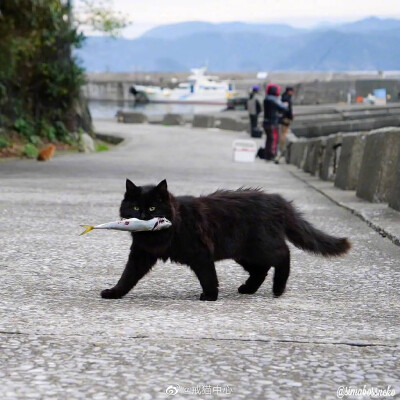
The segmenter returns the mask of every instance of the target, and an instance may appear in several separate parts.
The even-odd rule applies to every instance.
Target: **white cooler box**
[[[233,142],[233,161],[238,162],[254,162],[256,157],[257,151],[257,146],[255,142],[251,140],[246,140],[238,139]]]

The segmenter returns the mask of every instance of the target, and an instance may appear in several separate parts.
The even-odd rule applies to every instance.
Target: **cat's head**
[[[141,186],[137,186],[127,178],[126,183],[126,190],[123,201],[121,202],[120,213],[121,218],[136,218],[144,220],[149,220],[156,217],[164,217],[171,220],[173,212],[172,208],[166,180],[161,181],[158,185]]]

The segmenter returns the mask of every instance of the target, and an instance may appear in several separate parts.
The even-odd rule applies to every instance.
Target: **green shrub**
[[[96,148],[96,152],[108,151],[109,149],[109,148],[106,144],[102,143],[98,143]]]
[[[74,139],[71,133],[68,131],[63,122],[59,121],[56,121],[54,125],[56,137],[59,140],[70,145],[74,143]]]
[[[29,158],[35,158],[38,156],[39,152],[39,151],[36,146],[31,143],[27,143],[23,148],[22,152]]]
[[[31,143],[36,146],[40,145],[41,143],[42,145],[42,141],[39,136],[34,135],[29,138],[30,143]]]
[[[0,148],[5,148],[9,147],[9,142],[6,138],[0,137]]]
[[[23,118],[24,117],[20,117],[15,121],[14,126],[14,128],[25,138],[30,141],[31,137],[35,136],[36,134],[35,129],[32,123],[28,120]]]
[[[51,141],[55,141],[57,138],[56,134],[56,130],[54,126],[50,125],[46,120],[42,118],[40,122],[40,126],[39,133],[40,131],[40,136],[46,138]]]

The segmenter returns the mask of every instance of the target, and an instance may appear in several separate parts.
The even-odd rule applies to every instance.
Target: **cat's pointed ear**
[[[157,189],[160,190],[166,191],[168,190],[167,183],[166,179],[162,180],[157,186]]]
[[[168,188],[166,179],[165,179],[159,183],[156,187],[157,192],[164,198],[167,198],[168,196]]]
[[[139,190],[139,186],[138,188],[133,182],[128,179],[126,179],[126,194],[133,195],[133,196],[137,194]]]

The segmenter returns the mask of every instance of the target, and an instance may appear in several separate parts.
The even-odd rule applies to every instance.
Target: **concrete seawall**
[[[399,197],[400,179],[399,167],[400,163],[400,128],[396,126],[374,130],[368,132],[338,133],[325,138],[305,139],[289,141],[286,159],[288,163],[293,164],[305,172],[309,172],[317,176],[322,180],[334,182],[335,187],[346,190],[353,190],[355,195],[362,199],[376,203],[386,203],[395,210],[400,211]],[[317,147],[321,157],[316,156]]]
[[[292,128],[296,136],[309,138],[313,137],[326,136],[338,132],[343,132],[366,131],[385,127],[386,126],[398,126],[400,123],[400,103],[393,103],[382,106],[373,106],[359,105],[336,107],[329,109],[318,110],[318,108],[311,109],[310,113],[304,114],[296,115],[293,123]]]
[[[277,83],[283,86],[291,85],[295,87],[296,94],[294,98],[294,103],[299,105],[326,104],[342,102],[347,102],[350,93],[354,102],[356,96],[365,97],[375,89],[385,88],[389,97],[388,102],[397,101],[400,90],[400,72],[383,74],[373,73],[331,73],[315,72],[311,73],[299,72],[292,72],[270,73],[265,81],[257,79],[255,73],[215,73],[223,79],[228,79],[232,81],[239,92],[246,94],[251,87],[256,84],[262,87],[271,82]],[[90,100],[127,101],[132,100],[133,96],[128,93],[131,85],[152,85],[173,87],[177,83],[172,83],[172,79],[176,81],[184,81],[189,74],[186,72],[174,73],[91,73],[86,76],[87,82],[83,89],[84,96]]]
[[[295,118],[291,127],[296,137],[313,138],[327,136],[339,132],[347,133],[365,131],[382,128],[388,126],[400,126],[400,103],[394,103],[383,106],[365,105],[295,106],[294,110],[295,114]],[[186,114],[182,114],[182,123],[189,123],[196,127],[216,128],[237,131],[245,131],[249,132],[249,119],[247,111],[227,111],[223,112],[197,115]],[[133,111],[122,111],[117,114],[122,122],[140,123],[144,122],[157,123],[163,123],[163,118],[172,119],[166,124],[176,124],[170,121],[181,119],[175,114],[168,114],[164,117],[157,118],[148,116],[144,113]]]

